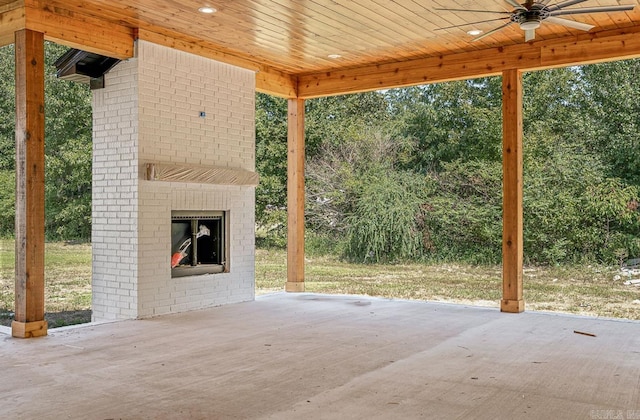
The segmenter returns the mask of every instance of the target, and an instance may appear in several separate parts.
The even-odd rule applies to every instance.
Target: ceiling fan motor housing
[[[512,21],[519,24],[520,28],[524,30],[533,30],[539,28],[541,21],[550,16],[549,11],[544,4],[534,3],[528,10],[515,10],[512,16]]]

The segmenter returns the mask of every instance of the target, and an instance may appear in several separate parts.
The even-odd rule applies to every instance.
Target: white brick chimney
[[[254,184],[223,182],[219,184],[191,179],[186,182],[145,177],[145,165],[160,163],[164,166],[214,168],[252,174],[255,169],[255,76],[253,72],[138,40],[136,57],[121,63],[105,75],[105,89],[94,90],[93,109],[94,152],[93,165],[93,223],[92,232],[93,254],[93,321],[147,317],[254,299],[255,280],[254,251],[254,215],[255,203]],[[173,210],[226,211],[229,227],[228,272],[171,278],[171,214]]]

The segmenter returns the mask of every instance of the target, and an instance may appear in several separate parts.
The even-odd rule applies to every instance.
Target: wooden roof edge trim
[[[25,4],[25,0],[16,0],[10,2],[6,4],[0,5],[0,14],[2,14],[8,11],[12,11],[18,9],[24,8]]]
[[[4,10],[4,8],[0,8],[0,47],[15,43],[15,32],[24,29],[26,26],[25,12],[24,7],[12,9]]]
[[[321,72],[299,76],[298,93],[300,98],[310,98],[408,86],[499,75],[505,70],[514,69],[529,71],[574,65],[589,64],[614,60],[640,57],[640,25],[611,31],[603,31],[548,41],[535,42],[461,53],[396,62],[370,65],[336,71]]]
[[[268,66],[252,60],[232,54],[223,50],[193,40],[181,39],[158,33],[141,28],[137,30],[137,38],[149,42],[208,58],[228,64],[251,70],[256,72],[256,89],[261,92],[285,98],[297,97],[297,79],[292,76],[274,69]]]
[[[555,42],[541,45],[540,51],[542,69],[572,65],[588,64],[640,57],[640,25],[620,30],[594,33],[592,37],[579,36],[575,42]]]
[[[133,57],[134,52],[134,31],[130,28],[121,25],[113,24],[88,16],[77,14],[70,16],[58,14],[46,10],[28,6],[23,9],[25,16],[25,28],[43,33],[46,39],[63,45],[82,50],[123,60]]]

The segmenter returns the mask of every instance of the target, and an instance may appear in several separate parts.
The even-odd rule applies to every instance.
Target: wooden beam
[[[304,124],[304,100],[291,98],[288,102],[288,168],[287,191],[288,233],[287,260],[287,282],[285,288],[286,292],[304,292],[304,249],[305,215],[304,211],[305,199],[305,186],[304,169],[305,159]]]
[[[522,73],[518,70],[508,70],[503,72],[502,88],[503,98],[503,238],[502,242],[503,262],[503,297],[501,303],[501,311],[506,312],[518,313],[524,311],[523,288],[523,166],[522,149]]]
[[[297,98],[297,90],[298,86],[297,77],[274,71],[265,69],[257,72],[256,77],[256,90],[259,92],[288,99],[292,99]]]
[[[142,28],[137,31],[137,38],[154,43],[208,58],[247,69],[252,70],[256,72],[256,89],[260,92],[289,99],[297,97],[297,79],[290,75],[278,71],[265,65],[249,59],[241,57],[205,41],[194,39],[189,39],[185,36],[177,37],[160,34]]]
[[[47,324],[44,318],[44,243],[45,239],[44,194],[45,151],[44,144],[44,34],[28,30],[22,30],[15,33],[16,88],[16,167],[15,266],[15,319],[12,324],[12,336],[24,338],[47,335]]]
[[[528,71],[573,65],[588,64],[619,59],[640,57],[640,26],[615,30],[589,33],[547,41],[533,42],[447,55],[371,65],[335,71],[299,75],[298,94],[300,98],[309,98],[406,86],[499,75],[506,70],[517,68],[524,71]]]
[[[127,59],[133,57],[134,51],[134,32],[132,28],[89,16],[54,7],[50,7],[35,0],[25,0],[25,27],[36,32],[42,32],[47,40],[71,47],[119,59]]]

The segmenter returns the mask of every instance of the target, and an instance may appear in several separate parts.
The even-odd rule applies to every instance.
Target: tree
[[[12,43],[11,45],[0,48],[0,108],[3,112],[0,112],[0,170],[13,170],[15,167],[15,80],[14,47]]]
[[[459,159],[455,161],[443,163],[441,171],[428,173],[428,178],[430,185],[427,196],[422,207],[424,214],[423,233],[425,247],[428,251],[427,256],[433,261],[465,261],[473,263],[499,263],[501,256],[502,213],[501,189],[502,175],[501,162]]]
[[[525,80],[524,196],[525,256],[531,262],[603,261],[614,262],[616,250],[623,248],[632,255],[638,255],[637,242],[640,231],[636,222],[640,216],[636,210],[629,210],[638,199],[638,190],[629,185],[629,173],[613,166],[611,145],[621,145],[617,130],[602,129],[619,117],[619,111],[611,113],[611,109],[621,109],[622,113],[634,110],[616,105],[630,102],[624,96],[631,93],[616,85],[620,74],[612,78],[607,71],[600,73],[598,66],[579,67],[550,70],[527,74]],[[598,209],[602,206],[611,206],[613,202],[616,210],[605,214]],[[605,118],[602,105],[607,102],[612,118]],[[634,150],[616,151],[633,155]],[[595,95],[601,99],[594,102]],[[627,73],[623,78],[633,76]],[[590,74],[591,81],[584,74]],[[633,115],[623,118],[633,119]]]
[[[46,192],[46,219],[47,237],[55,239],[76,239],[89,240],[91,231],[91,192],[92,128],[91,93],[88,85],[56,79],[54,63],[68,48],[47,42],[45,50],[46,77],[45,82],[45,104]]]
[[[399,170],[397,166],[410,145],[405,144],[403,139],[395,139],[377,128],[362,129],[362,131],[353,131],[341,143],[327,142],[315,156],[307,162],[307,197],[306,210],[308,227],[330,241],[342,241],[344,245],[344,255],[352,260],[371,262],[387,262],[417,258],[422,254],[422,233],[419,225],[424,184],[422,175],[407,171]]]
[[[443,163],[455,161],[459,159],[496,161],[500,159],[501,147],[501,79],[493,77],[463,81],[443,83],[389,91],[389,100],[394,102],[393,109],[397,112],[394,135],[401,137],[409,137],[416,142],[416,151],[412,160],[408,162],[408,167],[424,172],[440,170]]]
[[[0,236],[12,236],[14,229],[15,205],[15,83],[14,49],[13,44],[0,48],[0,166]]]
[[[256,108],[256,167],[260,177],[260,183],[256,190],[256,219],[260,229],[258,238],[264,241],[263,236],[267,235],[268,243],[284,246],[286,242],[286,212],[287,198],[286,194],[287,176],[287,104],[285,100],[257,93]],[[317,154],[331,146],[347,143],[367,127],[382,124],[389,118],[387,103],[384,95],[376,92],[315,99],[305,101],[305,155],[308,162],[312,161]],[[314,199],[313,192],[307,199],[307,203]]]
[[[287,105],[285,100],[270,96],[265,94],[257,93],[256,98],[256,169],[260,176],[260,181],[256,189],[256,222],[259,228],[257,235],[258,244],[285,246],[286,239],[287,167]]]
[[[601,182],[604,176],[604,168],[597,156],[589,153],[579,144],[541,129],[539,132],[529,135],[525,143],[524,164],[524,244],[526,260],[532,263],[556,263],[570,261],[576,262],[594,260],[598,257],[598,238],[602,232],[593,225],[592,216],[586,206],[588,186]]]
[[[91,198],[91,96],[88,86],[56,79],[54,61],[66,51],[66,47],[47,42],[45,46],[45,209],[47,237],[57,239],[90,239]],[[14,54],[12,45],[0,49],[0,107],[3,111],[0,115],[0,179],[7,187],[15,171],[15,127]],[[3,188],[0,194],[0,205],[4,210],[0,218],[0,234],[7,235],[12,234],[15,203],[15,185],[11,188]]]
[[[319,98],[307,100],[305,106],[305,150],[308,157],[313,158],[324,144],[341,144],[365,129],[373,127],[384,127],[391,117],[387,97],[381,92],[366,92],[355,94]]]
[[[588,139],[589,146],[602,155],[609,167],[609,176],[618,177],[630,183],[640,186],[640,121],[640,103],[637,98],[640,87],[640,80],[637,76],[640,72],[640,59],[633,59],[580,67],[580,74],[585,85],[585,93],[582,99],[581,106],[585,116],[584,129]]]

